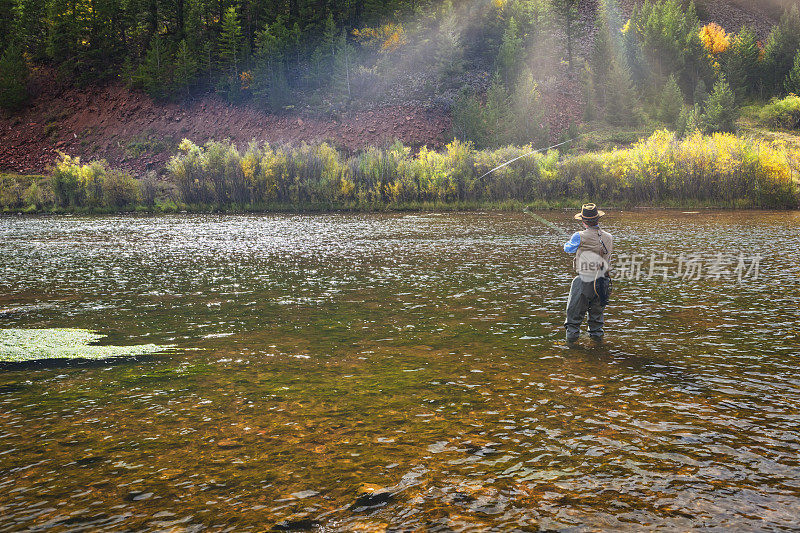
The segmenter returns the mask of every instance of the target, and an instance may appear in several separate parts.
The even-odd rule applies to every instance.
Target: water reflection
[[[178,352],[116,364],[40,366],[0,371],[0,530],[43,529],[70,530],[243,530],[323,528],[340,531],[397,529],[454,530],[689,528],[794,529],[800,509],[798,323],[793,252],[798,246],[796,213],[707,213],[700,215],[614,213],[608,221],[622,251],[714,252],[739,247],[762,251],[761,280],[733,288],[724,282],[618,282],[607,318],[609,337],[598,347],[583,339],[572,349],[564,344],[562,327],[570,263],[553,231],[522,214],[259,216],[203,216],[0,219],[0,302],[2,327],[74,327],[100,330],[111,344],[176,344]],[[572,226],[556,213],[540,214],[568,230]],[[781,250],[771,247],[776,234],[786,243]]]

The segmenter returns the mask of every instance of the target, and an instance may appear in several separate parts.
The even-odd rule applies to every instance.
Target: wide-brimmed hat
[[[597,209],[596,205],[592,203],[583,205],[580,213],[574,215],[574,219],[579,220],[596,220],[605,215],[603,211]]]

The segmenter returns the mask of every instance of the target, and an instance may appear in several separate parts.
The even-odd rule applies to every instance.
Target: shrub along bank
[[[800,151],[783,145],[720,133],[708,136],[697,133],[681,139],[665,129],[629,148],[565,157],[554,151],[525,157],[486,176],[487,171],[532,149],[528,146],[476,151],[471,144],[454,140],[441,153],[423,148],[416,154],[398,142],[385,149],[372,148],[350,156],[324,143],[316,145],[282,146],[253,142],[243,150],[228,142],[211,141],[201,147],[185,139],[165,169],[173,187],[160,196],[152,179],[137,180],[100,162],[83,163],[64,154],[57,163],[50,180],[32,180],[26,189],[20,185],[22,178],[7,175],[0,180],[0,205],[4,211],[91,210],[219,210],[242,211],[354,209],[365,210],[516,206],[522,204],[553,206],[593,199],[621,205],[752,207],[795,208],[799,203]]]
[[[800,96],[791,94],[784,99],[774,99],[762,108],[760,115],[760,123],[769,128],[775,129],[800,130]]]

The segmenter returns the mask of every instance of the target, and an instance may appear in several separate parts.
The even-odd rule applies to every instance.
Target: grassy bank
[[[494,167],[530,151],[531,147],[505,147],[495,150],[476,150],[469,144],[455,141],[439,152],[422,149],[416,154],[398,142],[385,149],[372,148],[349,156],[324,143],[318,145],[280,146],[254,142],[242,150],[228,142],[210,142],[200,147],[185,139],[165,170],[167,180],[159,182],[152,175],[138,180],[101,162],[84,163],[65,155],[57,162],[50,177],[0,176],[0,206],[4,212],[99,212],[144,211],[247,212],[356,210],[360,211],[478,209],[516,210],[524,206],[547,208],[571,206],[590,199],[616,206],[797,208],[799,198],[800,150],[789,144],[723,134],[704,136],[698,133],[679,140],[669,131],[660,131],[628,148],[564,156],[555,151],[525,157],[487,175]]]

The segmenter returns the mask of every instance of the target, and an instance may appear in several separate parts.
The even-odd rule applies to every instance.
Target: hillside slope
[[[230,139],[242,147],[254,139],[273,143],[330,142],[343,149],[354,150],[370,146],[380,146],[399,140],[408,146],[440,148],[449,140],[451,128],[449,113],[439,108],[426,107],[415,104],[375,106],[363,111],[353,111],[337,116],[317,116],[296,112],[271,114],[249,105],[232,106],[213,94],[185,104],[155,102],[141,92],[128,89],[121,83],[78,89],[55,84],[50,70],[40,68],[35,77],[37,94],[22,112],[0,120],[0,170],[21,173],[41,173],[51,166],[59,151],[89,159],[105,159],[114,166],[139,173],[162,168],[183,137],[199,142],[216,139]],[[562,87],[543,96],[550,112],[547,117],[554,140],[571,123],[580,120],[580,104],[575,97],[579,90],[566,80]]]
[[[211,139],[230,139],[242,145],[254,139],[273,142],[332,141],[345,148],[354,149],[369,145],[379,145],[398,138],[411,145],[440,145],[450,126],[447,114],[410,106],[394,106],[336,117],[309,117],[298,114],[272,115],[247,106],[233,106],[212,95],[187,104],[157,103],[142,93],[130,90],[120,83],[82,89],[63,87],[49,82],[52,78],[47,71],[40,71],[36,78],[40,91],[27,108],[17,115],[0,120],[0,169],[22,172],[41,172],[54,161],[57,150],[87,158],[105,158],[113,165],[139,172],[161,168],[183,137],[202,142]]]
[[[748,26],[763,40],[767,37],[773,25],[777,22],[781,12],[780,2],[773,0],[694,0],[700,21],[704,23],[715,22],[725,28],[729,32],[737,33],[744,26]],[[641,5],[645,0],[620,0],[620,5],[627,16],[635,4]]]
[[[60,151],[88,159],[106,159],[112,164],[138,173],[161,169],[182,138],[187,137],[197,142],[228,138],[242,146],[253,139],[282,143],[330,141],[343,148],[353,150],[372,145],[381,145],[398,139],[410,146],[441,147],[448,139],[451,127],[449,113],[442,108],[424,107],[416,103],[376,106],[366,110],[355,110],[339,116],[312,116],[296,111],[278,115],[267,113],[248,105],[233,106],[212,95],[184,104],[155,102],[142,93],[128,89],[120,82],[78,89],[59,84],[51,70],[40,66],[34,73],[31,85],[34,96],[24,110],[14,115],[0,117],[0,171],[26,173],[46,171]],[[732,32],[746,24],[754,28],[759,36],[765,37],[775,20],[775,11],[760,3],[747,0],[708,1],[700,0],[697,10],[704,22],[715,21]],[[548,84],[544,97],[552,139],[558,138],[570,123],[580,121],[582,114],[581,91],[564,69],[555,83]],[[580,21],[585,28],[577,48],[579,55],[587,55],[591,49],[593,32],[591,26],[597,7],[597,0],[583,0]],[[627,15],[637,0],[621,0],[622,11]],[[476,76],[488,77],[484,71]]]

